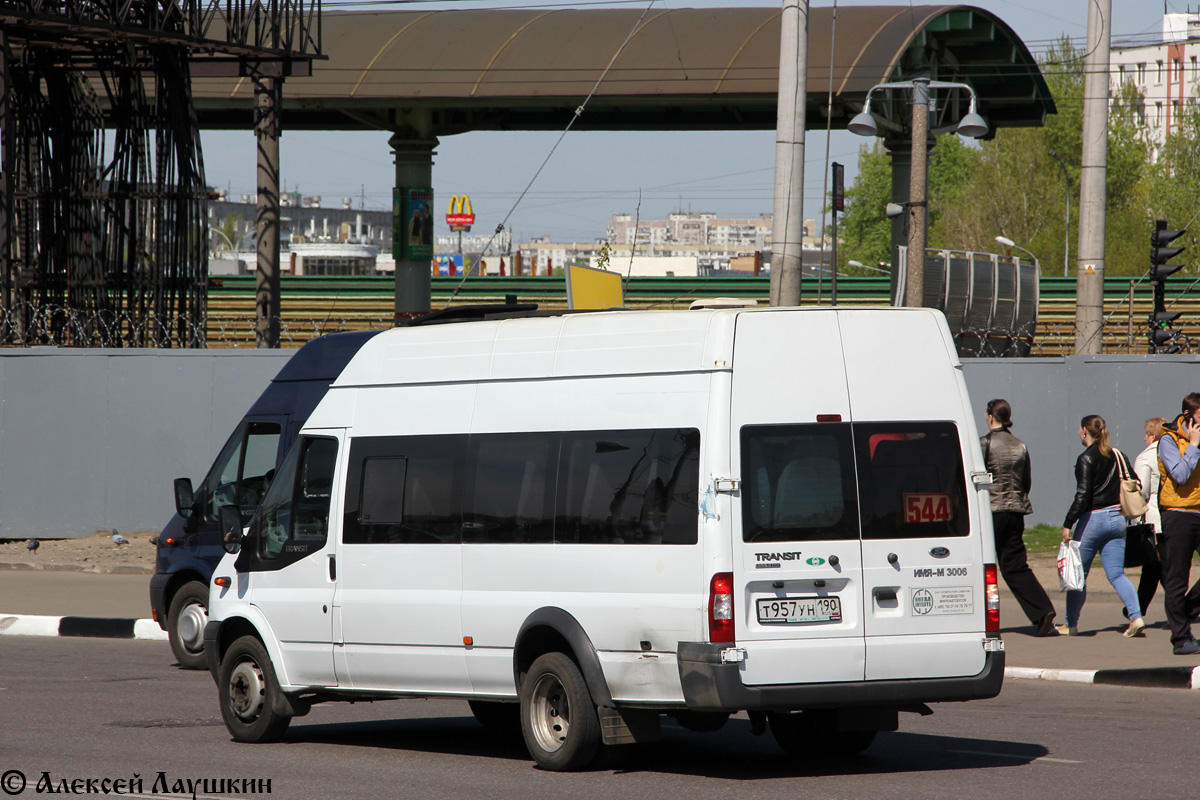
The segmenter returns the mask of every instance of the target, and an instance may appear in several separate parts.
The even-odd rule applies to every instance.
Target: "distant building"
[[[320,196],[304,197],[285,193],[281,198],[280,263],[284,274],[331,275],[377,275],[376,257],[379,252],[392,253],[392,211],[353,210],[350,198],[343,198],[339,209],[322,207]],[[254,271],[256,263],[256,235],[257,203],[255,195],[242,195],[240,203],[222,199],[209,202],[209,235],[210,261],[217,272]]]
[[[767,248],[771,237],[773,214],[765,213],[754,219],[722,219],[712,212],[678,212],[669,214],[664,220],[641,220],[628,213],[613,215],[607,229],[607,239],[614,246],[629,245],[648,255],[670,255],[682,250],[702,245],[721,248],[726,251],[761,251]]]
[[[458,232],[437,236],[435,240],[435,253],[439,255],[450,255],[460,253],[478,254],[487,245],[487,255],[495,255],[512,252],[512,234],[508,231],[502,231],[498,234],[486,233],[463,233],[461,237],[461,246]]]
[[[1122,84],[1129,83],[1137,90],[1138,99],[1135,111],[1139,121],[1145,128],[1155,148],[1160,147],[1172,131],[1180,127],[1186,111],[1194,110],[1200,88],[1200,13],[1168,13],[1163,16],[1161,41],[1145,44],[1127,44],[1115,43],[1111,49],[1110,99],[1117,100]]]

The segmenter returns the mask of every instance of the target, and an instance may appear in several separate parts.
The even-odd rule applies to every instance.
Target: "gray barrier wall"
[[[0,350],[0,538],[84,536],[99,530],[159,530],[173,512],[171,479],[185,475],[198,482],[238,420],[294,351],[255,351],[83,350],[36,348]],[[1200,390],[1200,359],[1189,356],[1084,356],[1053,359],[965,359],[964,371],[981,431],[985,428],[983,410],[989,398],[1004,397],[1014,405],[1014,433],[1029,444],[1033,467],[1033,514],[1028,521],[1060,525],[1074,494],[1073,464],[1081,449],[1077,434],[1079,419],[1096,412],[1108,420],[1114,443],[1132,458],[1142,449],[1142,424],[1149,415],[1173,417],[1185,393]]]
[[[1013,433],[1028,444],[1031,456],[1033,484],[1031,495],[1033,514],[1026,520],[1029,525],[1042,522],[1060,526],[1073,498],[1075,486],[1073,467],[1082,447],[1077,433],[1082,416],[1099,413],[1108,423],[1111,442],[1132,460],[1144,449],[1144,421],[1153,415],[1171,419],[1179,413],[1183,395],[1200,389],[1200,359],[1194,356],[1107,355],[1017,359],[964,359],[964,372],[981,433],[986,432],[985,409],[988,399],[1005,398],[1013,405]]]
[[[0,538],[83,536],[112,528],[125,531],[160,529],[173,513],[172,478],[184,476],[200,479],[237,422],[294,351],[199,351],[33,348],[0,350]]]

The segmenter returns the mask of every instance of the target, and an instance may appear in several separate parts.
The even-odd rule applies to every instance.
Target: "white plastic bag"
[[[1058,555],[1057,565],[1060,584],[1060,591],[1077,590],[1083,590],[1085,583],[1085,577],[1079,549],[1079,542],[1074,540],[1061,543]]]

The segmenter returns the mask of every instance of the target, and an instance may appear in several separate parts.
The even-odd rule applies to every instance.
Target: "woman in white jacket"
[[[1141,494],[1148,502],[1148,508],[1144,518],[1145,522],[1153,525],[1156,538],[1162,529],[1158,501],[1160,478],[1157,450],[1157,443],[1162,434],[1162,425],[1167,421],[1159,416],[1146,420],[1144,441],[1147,447],[1134,460],[1134,470],[1141,483]],[[1139,605],[1145,614],[1155,594],[1162,576],[1161,562],[1152,554],[1148,554],[1143,565],[1138,587]]]

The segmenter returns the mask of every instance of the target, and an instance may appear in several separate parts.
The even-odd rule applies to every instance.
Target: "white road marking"
[[[1034,762],[1039,761],[1068,764],[1082,764],[1087,762],[1055,758],[1047,756],[1031,758],[1027,756],[1005,753],[964,750],[950,750],[951,753],[982,756]]]

